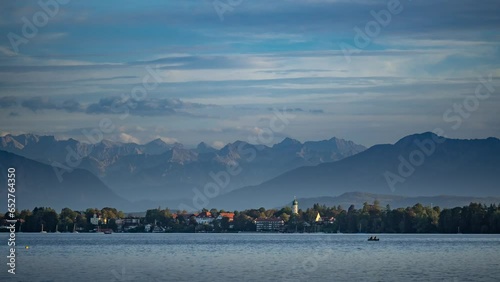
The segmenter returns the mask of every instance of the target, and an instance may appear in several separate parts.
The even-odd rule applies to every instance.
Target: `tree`
[[[60,223],[59,227],[59,231],[72,231],[77,215],[78,214],[69,208],[63,208],[59,216]]]
[[[210,208],[210,214],[211,212],[212,216],[217,217],[219,214],[218,210],[216,208],[212,208],[211,210]]]
[[[199,224],[197,222],[195,216],[191,216],[189,219],[189,225],[193,225],[195,226]]]
[[[234,225],[234,229],[238,231],[255,231],[255,224],[253,224],[253,218],[244,214],[245,213],[239,213],[238,215],[234,217],[233,223]]]
[[[227,231],[229,228],[230,224],[229,220],[231,220],[227,217],[224,217],[221,219],[220,226],[223,231]]]
[[[286,223],[289,221],[290,217],[290,215],[285,213],[282,213],[280,216],[281,219]]]

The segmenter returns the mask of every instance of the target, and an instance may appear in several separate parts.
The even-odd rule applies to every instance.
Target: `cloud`
[[[5,97],[0,97],[0,108],[9,108],[17,105],[17,98],[13,96],[7,96]]]
[[[187,111],[192,110],[210,107],[215,107],[215,105],[211,105],[196,103],[186,102],[176,98],[153,98],[139,99],[123,98],[116,96],[112,97],[102,98],[96,103],[92,103],[86,106],[82,104],[74,99],[65,100],[61,102],[57,102],[50,98],[38,96],[24,99],[19,99],[13,96],[7,96],[5,97],[0,97],[0,108],[11,108],[16,106],[20,100],[21,106],[35,112],[40,112],[44,110],[62,110],[71,113],[84,112],[88,114],[129,114],[137,116],[165,116],[177,114],[186,115],[195,115]]]
[[[298,107],[294,107],[296,108],[289,108],[283,109],[287,112],[307,112],[317,114],[321,114],[325,112],[321,109],[312,109],[306,110],[302,108]],[[275,109],[270,107],[268,108],[266,108],[270,111],[275,111]]]
[[[10,56],[14,56],[17,54],[14,52],[10,49],[6,47],[2,46],[0,46],[0,53],[4,54],[3,55]]]
[[[220,149],[224,147],[225,145],[225,143],[221,141],[215,141],[213,142],[212,142],[211,146],[216,149]]]
[[[354,46],[355,26],[364,31],[367,22],[374,20],[371,12],[387,9],[387,0],[324,0],[246,1],[224,15],[226,21],[220,22],[211,1],[151,1],[155,4],[130,6],[102,3],[98,14],[79,6],[67,6],[57,18],[51,19],[50,28],[40,33],[38,39],[20,46],[22,52],[14,57],[7,38],[0,39],[0,86],[4,94],[19,97],[16,102],[0,97],[0,109],[4,114],[4,122],[0,127],[10,130],[39,130],[36,123],[24,123],[22,119],[9,116],[9,112],[19,113],[28,119],[32,117],[47,120],[45,130],[59,130],[65,128],[85,127],[101,116],[91,114],[120,114],[118,107],[126,108],[133,117],[124,122],[130,130],[121,130],[141,140],[147,140],[155,135],[174,136],[183,142],[244,139],[266,125],[267,107],[285,105],[301,118],[289,125],[286,133],[305,138],[325,138],[324,134],[335,127],[337,134],[359,138],[362,143],[387,142],[407,133],[408,128],[431,130],[441,119],[442,112],[455,100],[475,90],[477,73],[499,75],[500,49],[498,1],[490,0],[479,1],[467,0],[403,1],[404,11],[392,17],[390,21],[361,53],[352,55],[352,62],[348,64],[338,43],[344,42]],[[152,93],[155,97],[178,97],[183,100],[167,99],[123,100],[114,96],[129,92],[147,75],[146,66],[158,68],[162,81]],[[21,17],[34,15],[33,5],[5,2],[0,11],[0,29],[3,33],[18,32],[22,26]],[[489,102],[481,105],[481,112],[476,115],[482,123],[483,136],[497,132],[499,127],[496,117],[497,96],[493,95]],[[399,132],[387,134],[372,130],[372,122]],[[20,105],[26,98],[35,96],[52,97],[53,100],[28,100],[21,110]],[[64,118],[66,111],[81,111],[88,114]],[[166,123],[163,117],[175,114],[175,122]],[[218,119],[192,118],[196,115],[217,116]],[[228,107],[222,109],[205,106],[214,103]],[[134,126],[148,128],[144,131],[132,130]],[[168,127],[168,131],[158,132],[154,128]],[[201,103],[200,109],[186,101]],[[66,98],[54,97],[70,97],[77,100],[63,102]],[[82,25],[77,18],[91,24]]]
[[[321,114],[325,112],[321,109],[310,109],[309,112],[312,113]]]
[[[50,99],[46,97],[36,96],[38,97],[34,97],[24,100],[21,104],[22,106],[29,109],[34,112],[45,110],[64,110],[68,112],[82,112],[84,108],[80,103],[72,99],[64,101],[60,104],[56,103]]]
[[[127,113],[138,116],[167,116],[169,115],[187,113],[183,110],[201,108],[207,107],[206,105],[195,103],[190,103],[179,100],[181,99],[163,98],[130,99],[124,99],[117,96],[115,97],[101,98],[98,103],[90,104],[85,111],[90,114],[122,114]]]
[[[155,137],[160,139],[167,144],[173,144],[178,143],[178,140],[176,138],[161,136],[158,135]]]
[[[124,143],[133,143],[140,144],[140,143],[139,139],[131,135],[124,133],[120,133],[119,136],[119,140]]]
[[[47,98],[41,97],[34,97],[29,99],[22,102],[21,104],[22,106],[31,110],[34,112],[46,109],[57,109],[57,106]]]

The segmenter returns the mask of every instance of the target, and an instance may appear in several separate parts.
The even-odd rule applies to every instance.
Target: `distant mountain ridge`
[[[333,162],[356,154],[366,149],[365,147],[342,139],[332,138],[328,140],[300,142],[291,138],[287,138],[271,147],[260,145],[254,145],[241,141],[230,143],[220,149],[215,149],[203,142],[193,149],[186,149],[181,143],[168,144],[159,139],[154,140],[146,144],[122,143],[105,140],[96,144],[83,143],[73,139],[57,140],[52,136],[40,136],[32,134],[25,134],[17,136],[7,135],[0,138],[0,149],[48,164],[59,164],[66,165],[69,157],[71,161],[77,162],[77,167],[88,170],[97,176],[116,193],[130,200],[168,200],[192,197],[192,188],[197,187],[201,188],[213,180],[209,174],[226,171],[228,166],[238,163],[242,168],[241,173],[232,177],[226,189],[231,190],[245,186],[259,184],[289,170],[303,166],[311,166],[327,162]],[[246,161],[240,150],[242,147],[256,152],[253,161]],[[75,161],[76,156],[82,157]]]
[[[226,209],[231,209],[236,207],[245,208],[258,206],[269,207],[279,206],[294,196],[305,198],[339,195],[343,193],[356,191],[380,194],[392,193],[404,196],[429,196],[446,195],[483,197],[494,196],[500,196],[500,140],[496,138],[465,140],[443,138],[427,132],[404,137],[393,145],[376,145],[360,153],[333,163],[324,163],[316,166],[302,167],[292,170],[259,185],[247,187],[219,196],[211,201],[211,205]],[[424,155],[424,162],[414,167],[409,176],[400,177],[404,181],[396,183],[393,192],[386,178],[388,172],[398,176],[402,161],[408,162],[410,155],[414,157],[423,150],[418,145],[428,140],[444,140],[439,144],[435,143],[435,150],[428,156]]]
[[[302,143],[289,137],[274,146],[254,145],[241,141],[231,143],[218,150],[203,143],[192,149],[186,149],[180,144],[167,144],[160,140],[141,145],[106,141],[93,145],[82,143],[72,139],[59,141],[50,136],[23,135],[18,137],[6,136],[0,138],[0,150],[7,149],[40,158],[46,161],[35,161],[5,152],[0,152],[3,168],[11,163],[20,164],[24,171],[33,173],[20,176],[19,180],[29,184],[28,192],[22,192],[26,204],[42,203],[51,206],[96,206],[101,204],[123,206],[128,210],[138,210],[159,205],[166,205],[175,209],[182,203],[193,206],[193,187],[203,191],[203,185],[214,181],[209,174],[225,171],[230,164],[239,163],[242,173],[229,179],[228,189],[207,202],[207,208],[215,207],[229,210],[262,207],[270,208],[280,206],[296,195],[303,203],[303,208],[310,201],[323,201],[336,205],[345,203],[353,204],[372,200],[376,197],[393,205],[413,205],[415,201],[443,206],[459,204],[471,200],[480,202],[494,200],[500,195],[500,140],[496,138],[465,140],[441,138],[430,132],[405,136],[394,144],[375,145],[368,149],[349,141],[333,138],[329,140]],[[72,150],[87,153],[73,174],[66,174],[65,185],[58,184],[51,166],[46,164],[55,159],[63,162],[67,154],[67,145]],[[420,153],[424,159],[409,174],[401,176],[399,170],[414,160]],[[404,180],[396,183],[392,191],[387,179],[387,171]],[[423,153],[430,140],[443,140],[442,144],[435,143],[429,155]],[[249,162],[241,147],[254,152],[256,157]],[[102,182],[91,174],[100,175]],[[114,200],[103,203],[103,199]],[[42,201],[31,201],[38,198]],[[120,197],[131,199],[127,201]]]
[[[362,207],[365,202],[372,205],[375,200],[380,201],[380,206],[384,207],[389,204],[392,209],[410,207],[418,203],[419,203],[425,206],[438,206],[441,208],[449,208],[460,207],[468,205],[472,202],[479,203],[487,205],[492,204],[500,204],[500,197],[485,197],[463,196],[457,196],[445,195],[421,197],[408,197],[397,195],[381,194],[377,194],[362,192],[349,192],[336,196],[330,196],[310,198],[299,198],[298,200],[300,208],[304,210],[311,207],[315,204],[325,205],[330,207],[339,205],[346,209],[351,205],[353,205],[357,208]],[[290,203],[286,203],[282,206],[290,206]]]
[[[15,154],[0,150],[0,183],[7,183],[7,169],[11,167],[15,169],[15,184],[16,207],[18,210],[25,209],[32,209],[37,206],[51,207],[57,210],[67,207],[82,210],[91,207],[104,207],[108,206],[123,209],[129,208],[131,203],[118,196],[96,177],[91,173],[82,169],[74,169],[73,171],[66,173],[64,179],[60,182],[53,167]],[[6,189],[0,189],[0,196],[3,200],[7,198]]]

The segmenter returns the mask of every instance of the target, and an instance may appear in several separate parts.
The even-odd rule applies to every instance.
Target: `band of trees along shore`
[[[234,219],[231,223],[227,218],[215,220],[210,224],[198,224],[193,216],[186,218],[187,211],[179,211],[174,214],[171,210],[158,208],[147,211],[145,217],[139,219],[140,225],[128,232],[144,232],[144,225],[150,224],[162,227],[167,232],[227,232],[256,231],[255,218],[281,218],[285,223],[284,232],[298,232],[386,233],[500,233],[500,206],[493,204],[488,206],[472,202],[468,206],[442,209],[437,206],[431,207],[418,204],[411,207],[393,209],[388,205],[382,208],[376,200],[373,204],[364,203],[363,207],[356,209],[352,204],[347,210],[340,206],[327,207],[323,205],[316,204],[311,208],[304,210],[299,210],[298,214],[293,214],[290,206],[279,209],[267,209],[263,208],[234,211]],[[126,218],[125,213],[109,207],[101,209],[90,208],[84,211],[74,211],[66,207],[58,214],[54,209],[45,207],[36,207],[31,211],[26,209],[15,213],[17,232],[21,228],[23,232],[40,232],[42,223],[46,232],[71,232],[75,230],[82,232],[91,232],[97,227],[89,221],[95,214],[100,215],[104,220],[99,223],[99,227],[119,231],[115,220]],[[322,217],[332,217],[336,219],[330,224],[318,224],[315,220],[319,212]],[[211,214],[215,217],[224,210],[210,209]],[[0,218],[8,217],[0,212]]]

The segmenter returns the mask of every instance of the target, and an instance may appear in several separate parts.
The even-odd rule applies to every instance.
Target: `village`
[[[96,227],[89,232],[137,232],[154,233],[177,232],[197,232],[201,233],[210,232],[319,232],[324,225],[335,223],[335,217],[322,217],[320,212],[315,212],[315,216],[308,221],[301,220],[299,214],[303,213],[298,207],[298,202],[295,198],[290,208],[286,207],[281,210],[282,212],[280,216],[275,216],[276,212],[272,215],[263,208],[248,212],[252,214],[260,213],[254,218],[242,212],[227,212],[223,210],[219,211],[215,209],[207,210],[205,209],[200,212],[193,213],[183,212],[169,214],[169,212],[160,208],[147,211],[145,217],[128,217],[121,219],[115,219],[111,229],[108,225],[108,219],[104,218],[99,214],[95,214],[91,221]]]
[[[216,233],[235,232],[284,232],[288,233],[303,232],[339,232],[334,214],[340,214],[340,210],[317,205],[313,208],[309,208],[302,212],[298,205],[298,201],[294,199],[291,206],[286,206],[280,209],[267,209],[263,208],[229,212],[224,210],[211,209],[211,210],[204,209],[198,212],[191,213],[184,211],[173,212],[166,208],[149,209],[144,213],[132,213],[126,214],[113,208],[94,209],[90,208],[85,211],[74,211],[66,207],[59,214],[51,208],[37,207],[32,211],[28,210],[17,212],[12,216],[17,219],[16,232],[67,233],[203,233],[212,232]],[[0,231],[8,230],[1,226]],[[322,213],[329,216],[321,216]]]

